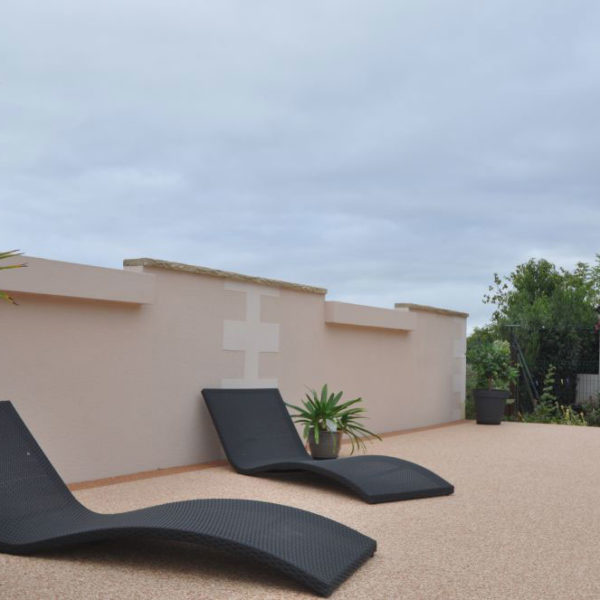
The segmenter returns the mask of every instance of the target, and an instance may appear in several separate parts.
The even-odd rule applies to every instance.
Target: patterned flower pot
[[[308,439],[312,458],[319,459],[330,459],[337,458],[339,453],[341,444],[342,432],[337,432],[319,431],[319,443],[316,443],[314,436],[314,430],[311,428]]]
[[[509,392],[504,390],[475,389],[473,392],[475,402],[476,420],[477,424],[491,424],[496,425],[500,424],[503,418],[505,409],[506,401],[509,396]]]

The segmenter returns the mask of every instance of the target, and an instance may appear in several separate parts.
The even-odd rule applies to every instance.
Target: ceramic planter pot
[[[474,389],[473,396],[475,401],[476,421],[479,424],[488,424],[499,425],[504,415],[506,401],[509,396],[509,392],[504,390]]]
[[[319,431],[319,443],[316,443],[314,436],[314,431],[312,428],[309,433],[308,441],[312,457],[316,459],[330,459],[337,458],[340,450],[342,436],[342,432],[337,432]]]

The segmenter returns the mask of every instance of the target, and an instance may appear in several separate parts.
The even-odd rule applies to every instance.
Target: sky
[[[493,307],[481,303],[495,272],[506,274],[530,258],[545,258],[568,269],[578,261],[593,262],[600,247],[600,4],[595,0],[439,0],[295,0],[168,0],[105,0],[96,3],[66,0],[4,0],[0,28],[0,250],[19,248],[31,256],[118,268],[125,258],[151,257],[324,287],[330,299],[391,308],[397,301],[424,304],[470,312],[469,328],[487,323]]]

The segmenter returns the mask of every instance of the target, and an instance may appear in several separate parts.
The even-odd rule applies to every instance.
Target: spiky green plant
[[[553,405],[558,401],[554,392],[555,376],[556,368],[553,364],[550,364],[546,372],[543,383],[543,389],[542,393],[540,397],[540,402]]]
[[[0,260],[11,258],[22,255],[21,251],[15,250],[0,252]],[[20,263],[18,264],[4,265],[0,265],[0,270],[19,268],[27,266],[26,263]],[[0,291],[0,298],[9,302],[13,304],[17,304],[16,303],[13,298],[8,294],[6,292]]]
[[[539,402],[533,411],[537,419],[541,422],[551,422],[558,417],[559,405],[556,397],[554,393],[555,373],[556,369],[554,365],[549,365],[544,378],[543,385],[543,389]]]
[[[306,398],[302,400],[302,407],[286,403],[288,407],[298,412],[291,415],[296,423],[303,425],[303,437],[308,440],[310,432],[314,432],[315,442],[319,443],[320,432],[336,432],[340,431],[350,438],[352,446],[351,453],[360,449],[366,449],[364,439],[373,438],[382,439],[378,436],[361,425],[360,420],[365,418],[365,408],[356,405],[363,401],[360,397],[340,404],[343,392],[330,393],[326,383],[322,388],[320,393],[312,389],[306,394]]]

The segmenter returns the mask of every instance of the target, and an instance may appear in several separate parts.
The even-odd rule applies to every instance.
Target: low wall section
[[[0,271],[0,289],[10,291],[19,306],[0,302],[0,399],[11,399],[63,477],[72,482],[203,462],[223,457],[220,446],[200,394],[202,387],[279,387],[286,401],[297,403],[308,387],[319,388],[326,381],[332,390],[344,389],[344,398],[363,397],[369,415],[368,428],[381,433],[453,421],[464,417],[464,398],[466,314],[407,304],[385,309],[328,301],[324,289],[149,259],[126,260],[122,271],[26,257],[28,268]]]

